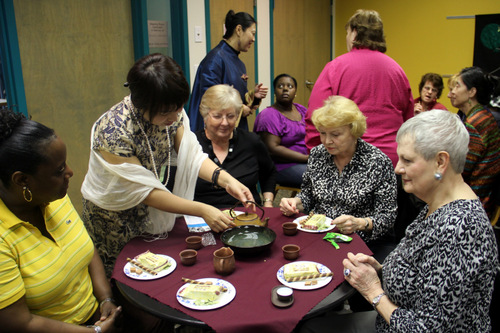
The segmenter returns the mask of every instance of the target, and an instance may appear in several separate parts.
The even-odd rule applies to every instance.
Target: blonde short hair
[[[359,109],[356,103],[349,99],[342,96],[332,96],[325,100],[324,106],[314,111],[312,117],[312,121],[316,128],[321,127],[333,128],[350,125],[351,129],[350,132],[354,137],[359,138],[363,135],[366,130],[366,118]]]
[[[207,89],[202,98],[200,104],[199,111],[204,120],[208,115],[211,110],[222,110],[230,108],[234,108],[237,117],[241,111],[242,105],[241,97],[238,91],[234,88],[228,85],[224,84],[220,84],[211,87]]]

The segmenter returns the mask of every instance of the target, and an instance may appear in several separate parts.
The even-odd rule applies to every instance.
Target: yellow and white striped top
[[[69,323],[81,324],[89,319],[98,307],[98,303],[93,294],[92,284],[88,269],[94,252],[94,246],[78,214],[74,208],[68,196],[50,203],[44,210],[45,223],[55,242],[43,236],[39,230],[29,223],[18,219],[0,199],[0,309],[9,306],[24,296],[31,313]]]

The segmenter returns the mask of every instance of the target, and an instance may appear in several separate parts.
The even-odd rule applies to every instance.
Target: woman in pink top
[[[382,21],[377,11],[360,9],[351,17],[346,25],[347,33],[346,38],[348,53],[342,55],[327,64],[318,78],[311,93],[306,118],[306,144],[309,150],[320,143],[319,135],[311,120],[314,110],[322,106],[325,100],[332,95],[338,95],[346,97],[354,101],[367,118],[367,129],[362,138],[380,149],[391,158],[395,166],[397,162],[396,145],[395,139],[397,131],[404,121],[413,116],[413,101],[410,85],[402,68],[391,58],[384,54],[386,47]]]

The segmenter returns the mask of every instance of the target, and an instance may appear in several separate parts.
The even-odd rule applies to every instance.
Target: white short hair
[[[470,138],[469,134],[465,126],[457,115],[448,111],[442,110],[432,110],[423,112],[405,122],[400,128],[397,134],[396,140],[399,144],[403,138],[408,137],[414,139],[414,149],[419,154],[427,161],[433,158],[441,151],[446,151],[450,157],[450,163],[453,170],[458,173],[462,173],[464,169]]]

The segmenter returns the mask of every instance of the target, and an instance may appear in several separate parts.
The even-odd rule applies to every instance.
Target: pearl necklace
[[[159,177],[157,171],[156,164],[153,153],[148,136],[146,134],[142,125],[136,116],[133,109],[132,111],[131,109],[131,113],[136,121],[140,129],[146,140],[147,145],[153,166],[154,174],[159,181]],[[167,132],[168,154],[167,175],[166,182],[165,180],[164,185],[167,185],[170,177],[170,166],[171,158],[170,135],[167,126]]]

